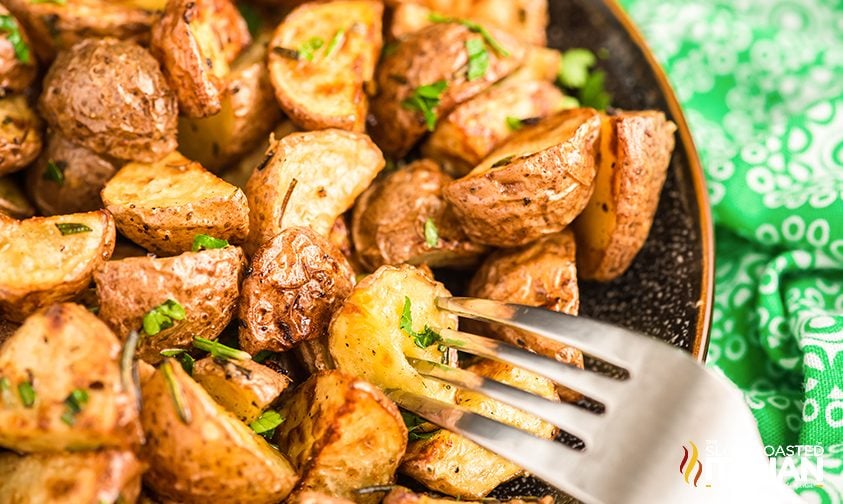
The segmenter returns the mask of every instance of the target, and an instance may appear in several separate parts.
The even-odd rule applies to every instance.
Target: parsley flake
[[[26,408],[31,408],[34,404],[36,397],[36,393],[33,386],[32,382],[23,382],[18,385],[18,393],[20,397],[21,401]]]
[[[315,52],[319,49],[324,45],[324,40],[319,37],[312,37],[306,41],[299,47],[298,52],[299,56],[309,61],[313,61]]]
[[[414,110],[422,113],[429,131],[434,131],[437,120],[437,116],[434,110],[439,104],[441,97],[447,86],[446,80],[440,80],[433,83],[417,87],[413,92],[411,96],[401,102],[401,106],[406,109]]]
[[[153,308],[143,316],[143,331],[148,335],[154,335],[174,325],[174,321],[179,321],[184,319],[186,315],[183,306],[173,299],[168,299],[163,303]]]
[[[90,232],[94,231],[90,227],[84,224],[78,223],[56,223],[55,226],[60,232],[63,236],[82,233]]]
[[[58,161],[48,160],[46,169],[42,177],[43,179],[55,182],[62,187],[65,179],[64,171],[67,165],[67,163],[63,161]]]
[[[0,15],[0,30],[7,34],[6,38],[12,46],[16,57],[22,64],[30,64],[32,60],[29,46],[24,40],[20,27],[16,19],[11,14]]]
[[[179,417],[183,423],[188,424],[192,422],[192,415],[188,405],[185,400],[180,385],[176,380],[173,369],[171,366],[171,361],[167,360],[160,365],[159,369],[162,373],[168,389],[173,400],[176,411]]]
[[[439,239],[438,230],[432,218],[427,218],[424,224],[424,233],[425,241],[426,245],[430,248],[434,248],[438,245]]]
[[[506,123],[510,130],[516,131],[522,128],[523,124],[522,120],[516,117],[508,116],[506,119]]]
[[[345,40],[345,30],[340,28],[334,35],[329,42],[325,50],[324,58],[328,58],[333,55],[335,51],[341,47]]]
[[[558,76],[559,81],[564,87],[573,88],[580,88],[584,86],[587,80],[590,69],[596,64],[597,58],[590,50],[579,48],[575,48],[564,52],[562,56],[562,61],[559,69]]]
[[[568,94],[577,94],[577,98],[570,98],[563,104],[568,108],[575,106],[591,107],[600,110],[604,110],[610,106],[612,96],[604,90],[606,72],[600,70],[590,71],[598,61],[596,55],[587,49],[575,48],[567,51],[563,54],[557,80],[560,86],[564,88]]]
[[[165,357],[172,357],[177,359],[186,373],[192,376],[193,368],[196,360],[184,349],[165,349],[160,352],[161,355]]]
[[[483,39],[474,38],[466,41],[465,44],[469,59],[468,58],[467,79],[473,81],[484,77],[489,65],[489,55],[485,47]]]
[[[250,426],[254,432],[270,440],[274,435],[276,428],[284,422],[285,420],[281,414],[274,410],[266,410],[254,421],[250,423]]]
[[[191,250],[194,252],[202,250],[217,249],[224,248],[229,245],[228,241],[224,239],[220,239],[204,234],[197,234],[194,238]]]
[[[586,107],[591,107],[600,110],[605,110],[610,106],[612,97],[604,88],[606,74],[601,69],[590,74],[587,79],[585,84],[580,91],[578,97],[581,104]]]
[[[496,53],[503,57],[509,57],[510,53],[496,41],[486,28],[479,24],[469,20],[447,16],[437,13],[431,13],[428,18],[432,23],[457,23],[467,28],[472,32],[480,34],[483,38],[486,44],[490,46]]]
[[[194,337],[192,345],[196,348],[210,353],[212,357],[220,359],[231,360],[251,360],[251,355],[247,352],[230,347],[215,340],[211,340],[200,337]]]
[[[426,325],[421,332],[414,331],[412,327],[412,323],[411,302],[410,298],[405,296],[405,299],[399,326],[404,332],[413,338],[415,344],[420,348],[424,349],[442,340],[441,335]]]
[[[400,411],[402,418],[408,430],[408,440],[411,441],[422,440],[431,438],[439,429],[427,430],[432,424],[414,414],[401,409]]]
[[[81,412],[82,408],[88,401],[89,397],[87,391],[77,388],[72,391],[64,401],[66,411],[62,414],[61,419],[64,423],[70,426],[74,425],[76,416]]]

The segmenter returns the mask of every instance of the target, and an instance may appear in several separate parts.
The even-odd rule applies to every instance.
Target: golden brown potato
[[[442,188],[453,180],[441,171],[437,164],[429,160],[419,160],[386,176],[373,184],[357,201],[353,215],[352,234],[357,255],[370,272],[385,264],[426,264],[431,267],[455,267],[472,265],[487,248],[470,242],[442,197]]]
[[[259,146],[252,150],[235,163],[226,169],[221,175],[223,179],[245,191],[248,180],[251,175],[257,166],[260,166],[266,157],[266,153],[270,145],[271,136],[267,135]],[[296,128],[291,121],[284,119],[276,126],[271,135],[275,138],[282,138],[296,131]]]
[[[4,6],[0,5],[0,16],[5,20],[7,24],[14,27],[14,36],[21,40],[23,45],[13,44],[12,37],[12,31],[0,31],[0,88],[12,92],[22,92],[32,84],[38,72],[37,59],[25,29],[18,21]]]
[[[399,41],[393,52],[383,58],[377,70],[378,93],[371,101],[371,111],[374,119],[371,129],[373,138],[386,153],[401,157],[422,137],[427,130],[432,130],[432,121],[427,121],[418,104],[410,105],[414,99],[429,103],[432,115],[430,119],[445,117],[456,105],[473,97],[498,80],[512,72],[522,63],[526,48],[515,39],[501,31],[489,28],[489,33],[507,53],[503,53],[490,47],[485,51],[488,55],[488,66],[481,75],[470,81],[467,71],[469,56],[466,44],[475,39],[486,46],[483,36],[458,23],[438,23],[410,35]],[[431,102],[429,98],[419,98],[419,88],[425,90],[437,83],[444,86],[437,100]]]
[[[66,504],[118,502],[134,503],[139,494],[143,467],[131,451],[108,450],[95,452],[75,453],[50,453],[21,456],[13,453],[0,453],[0,502],[20,504]]]
[[[331,496],[318,492],[310,491],[305,491],[290,496],[285,502],[287,504],[353,504],[355,501],[341,497]]]
[[[0,176],[22,169],[37,157],[42,148],[41,121],[27,101],[26,97],[19,95],[0,96],[0,150]]]
[[[161,255],[174,255],[190,250],[196,235],[205,234],[237,244],[243,242],[248,235],[249,211],[245,195],[240,189],[211,174],[200,165],[185,158],[179,152],[175,152],[154,164],[130,163],[124,166],[106,185],[102,192],[103,203],[114,216],[118,228],[123,235],[152,252]]]
[[[461,498],[483,498],[497,486],[523,473],[522,469],[457,434],[444,430],[438,430],[429,438],[410,442],[400,470],[433,490]],[[456,394],[456,404],[469,410],[547,439],[553,439],[558,432],[555,427],[529,414],[476,393],[460,389]],[[552,400],[558,400],[554,383],[542,377],[500,362],[488,360],[482,360],[466,368],[472,372]]]
[[[335,128],[364,132],[368,105],[365,88],[372,79],[382,45],[382,26],[383,4],[376,0],[335,0],[327,2],[308,2],[293,10],[276,29],[271,42],[268,63],[273,86],[279,103],[294,123],[306,130]]]
[[[114,248],[116,233],[113,217],[106,211],[93,212],[41,218],[37,217],[21,221],[10,219],[0,219],[0,315],[14,321],[20,321],[38,309],[53,303],[72,299],[88,287],[95,269],[110,258]]]
[[[161,63],[165,73],[176,93],[181,113],[190,117],[205,117],[215,114],[221,110],[224,87],[223,81],[229,70],[229,65],[249,43],[251,39],[247,26],[234,4],[228,0],[169,0],[161,20],[153,26],[152,33],[151,49]]]
[[[522,66],[509,76],[507,80],[541,80],[553,83],[557,80],[562,59],[562,55],[558,50],[546,47],[538,46],[529,46]]]
[[[524,127],[493,152],[468,175],[449,184],[444,190],[445,199],[451,204],[469,238],[479,243],[503,247],[519,246],[564,229],[585,208],[592,191],[596,168],[596,153],[600,128],[600,117],[594,109],[574,109],[560,112],[541,121],[535,125]]]
[[[616,278],[625,272],[644,243],[651,227],[674,147],[675,124],[667,120],[662,112],[644,111],[640,112],[621,112],[617,115],[604,118],[600,148],[600,162],[597,172],[594,193],[575,225],[579,249],[577,256],[581,277],[605,282]]]
[[[246,189],[250,211],[250,233],[246,248],[251,253],[285,228],[295,226],[309,227],[324,237],[328,234],[337,217],[353,206],[356,198],[368,187],[385,164],[382,153],[366,135],[334,129],[301,133],[293,133],[279,140],[272,139],[263,161],[256,168],[250,177]]]
[[[11,176],[0,177],[0,214],[4,214],[13,218],[22,219],[30,217],[34,215],[35,210],[15,181]]]
[[[429,19],[433,12],[430,8],[418,3],[408,2],[401,2],[392,9],[389,24],[387,28],[387,33],[389,40],[393,41],[420,30],[434,23]]]
[[[3,406],[0,410],[0,445],[20,452],[31,452],[135,447],[141,442],[137,399],[134,383],[123,383],[121,371],[121,345],[109,328],[81,305],[67,303],[53,305],[29,317],[24,323],[0,348],[0,392]]]
[[[56,131],[48,132],[46,145],[39,158],[27,171],[27,189],[40,213],[47,215],[52,215],[91,211],[104,207],[99,193],[107,181],[118,171],[115,163],[95,153],[89,149],[75,144]]]
[[[432,379],[423,378],[407,360],[408,357],[437,362],[443,361],[443,350],[436,344],[422,347],[422,338],[415,338],[402,329],[402,316],[408,303],[413,332],[424,332],[425,326],[435,331],[457,328],[457,317],[436,307],[434,298],[451,295],[445,287],[420,270],[410,265],[403,265],[399,267],[384,266],[358,283],[339,311],[335,313],[329,329],[329,350],[338,369],[372,382],[383,389],[399,389],[450,402],[454,396],[454,388]]]
[[[281,451],[288,454],[293,465],[302,476],[293,494],[311,491],[320,491],[331,495],[353,499],[357,502],[377,502],[378,495],[362,496],[354,493],[357,488],[391,483],[407,445],[407,430],[397,407],[379,388],[358,378],[336,371],[317,373],[296,389],[279,412],[286,420],[278,428],[275,438]]]
[[[286,229],[260,247],[253,256],[250,274],[243,283],[239,311],[239,341],[242,349],[253,354],[261,350],[286,351],[303,341],[315,339],[324,334],[333,314],[352,290],[354,273],[344,256],[326,239],[307,227],[293,227]]]
[[[73,141],[98,153],[120,159],[150,162],[160,159],[176,148],[177,115],[178,111],[174,94],[165,79],[156,60],[143,48],[132,42],[106,38],[84,40],[58,56],[45,77],[39,105],[45,119],[51,127]]]
[[[160,351],[169,348],[185,348],[191,346],[194,336],[215,340],[235,314],[240,282],[245,272],[246,258],[239,246],[226,248],[189,252],[170,258],[134,257],[106,263],[93,274],[99,300],[99,316],[124,340],[132,330],[140,330],[143,318],[150,310],[170,299],[180,303],[186,312],[184,320],[175,322],[173,326],[154,335],[142,334],[138,346],[138,357],[154,364],[161,361]]]
[[[168,358],[142,386],[143,408],[141,418],[147,441],[141,451],[141,457],[150,466],[144,477],[144,483],[158,495],[167,499],[183,503],[234,502],[246,504],[273,504],[282,501],[290,493],[298,478],[293,468],[284,456],[273,448],[262,438],[215,402],[207,392],[188,375],[176,361]]]
[[[292,382],[288,377],[252,360],[220,360],[209,356],[194,363],[192,376],[208,392],[210,396],[229,411],[233,413],[242,421],[248,424],[256,420],[264,410],[273,404]]]

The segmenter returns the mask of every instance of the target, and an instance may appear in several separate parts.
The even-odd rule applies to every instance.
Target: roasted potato
[[[560,112],[541,121],[535,125],[524,127],[493,152],[468,175],[449,184],[444,190],[445,199],[451,204],[465,232],[474,242],[503,247],[513,247],[523,245],[548,234],[559,233],[585,208],[592,191],[596,168],[596,155],[600,126],[600,117],[594,109],[573,109]]]
[[[527,51],[523,64],[514,72],[508,78],[509,81],[520,80],[539,80],[553,83],[557,80],[562,60],[562,55],[558,50],[546,47],[538,46],[530,46]]]
[[[8,92],[22,92],[32,84],[38,72],[37,59],[31,48],[31,42],[23,26],[18,21],[4,6],[0,5],[0,17],[10,29],[0,32],[0,88]]]
[[[257,167],[266,159],[266,153],[269,148],[272,137],[277,138],[282,138],[296,131],[296,128],[291,121],[284,119],[276,126],[271,135],[265,137],[260,145],[246,154],[235,163],[227,168],[221,175],[223,179],[245,191],[248,180]]]
[[[305,130],[336,128],[360,132],[364,131],[368,105],[365,87],[373,79],[375,66],[381,51],[383,4],[376,0],[335,0],[327,2],[308,2],[293,10],[276,29],[271,42],[268,65],[277,100],[292,121]]]
[[[10,219],[0,219],[0,316],[19,322],[38,309],[53,303],[72,299],[88,287],[95,269],[110,257],[114,248],[116,233],[113,217],[106,211],[91,212],[43,218],[37,217],[21,221]]]
[[[382,153],[366,135],[335,129],[301,133],[293,133],[279,140],[272,139],[264,159],[250,176],[246,189],[250,213],[249,237],[245,248],[251,253],[285,228],[295,226],[309,227],[323,236],[328,234],[337,217],[353,206],[355,200],[370,184],[386,163]]]
[[[291,383],[290,378],[263,365],[251,360],[223,360],[207,357],[195,362],[192,376],[209,394],[212,398],[247,424],[256,420],[262,412],[275,402]]]
[[[229,0],[168,0],[162,18],[152,28],[151,50],[161,62],[163,69],[177,96],[180,112],[190,117],[205,117],[218,113],[221,109],[224,90],[224,79],[229,71],[229,65],[250,42],[251,37],[246,24],[234,4]]]
[[[409,322],[413,331],[419,333],[427,332],[425,328],[435,331],[457,328],[457,316],[438,309],[435,305],[435,298],[451,295],[444,286],[413,266],[403,265],[399,267],[384,266],[358,283],[343,305],[335,314],[329,329],[329,350],[338,369],[372,382],[383,389],[399,389],[450,402],[454,399],[454,388],[432,379],[423,378],[407,360],[408,357],[437,362],[443,360],[443,350],[435,343],[427,346],[423,338],[413,336],[403,329],[405,307],[409,307]]]
[[[195,118],[183,116],[179,118],[179,148],[188,158],[198,162],[211,171],[217,173],[257,147],[267,139],[269,133],[282,117],[281,111],[276,102],[266,63],[268,36],[264,38],[259,38],[233,62],[230,72],[225,76],[219,112],[209,117]],[[264,148],[259,155],[260,160],[263,156]]]
[[[354,504],[355,501],[341,497],[331,496],[319,492],[309,491],[305,491],[290,496],[285,502],[287,504]]]
[[[110,329],[94,315],[80,305],[67,303],[53,305],[29,317],[0,348],[0,445],[20,452],[31,452],[133,447],[141,442],[137,398],[133,383],[124,383],[121,368],[121,345]]]
[[[407,430],[396,405],[377,387],[358,378],[336,371],[327,371],[315,375],[298,387],[284,404],[280,412],[285,421],[277,429],[275,438],[281,451],[288,454],[293,465],[302,474],[293,494],[319,490],[330,495],[353,499],[357,502],[377,502],[378,496],[361,496],[354,492],[357,488],[391,483],[407,445]]]
[[[46,453],[21,456],[13,453],[0,453],[0,502],[20,504],[94,504],[119,502],[134,503],[140,492],[142,465],[131,451],[104,450],[95,452],[75,453]]]
[[[472,265],[487,248],[470,242],[442,197],[442,188],[453,180],[441,171],[437,164],[429,160],[419,160],[376,181],[358,200],[353,212],[352,235],[357,255],[365,266],[372,271],[385,264],[426,264],[431,267],[455,267]]]
[[[253,354],[261,350],[285,351],[304,341],[315,339],[324,334],[333,314],[352,290],[354,273],[344,256],[325,238],[308,228],[293,227],[286,229],[260,247],[253,256],[249,275],[243,283],[239,311],[239,337],[241,348]]]
[[[122,234],[151,252],[161,255],[174,255],[191,249],[195,235],[204,234],[235,243],[242,243],[248,235],[249,210],[245,195],[240,189],[211,174],[200,165],[185,158],[181,154],[174,152],[159,162],[151,164],[133,163],[126,164],[106,185],[102,192],[102,198],[106,207],[114,216],[118,228]]]
[[[4,176],[0,178],[0,213],[13,218],[22,219],[33,216],[36,211],[25,195],[11,176]]]
[[[388,154],[401,158],[428,130],[432,130],[435,119],[445,117],[456,105],[473,97],[520,66],[525,54],[525,46],[502,31],[488,28],[490,35],[505,53],[491,47],[484,49],[488,57],[488,65],[482,74],[471,80],[468,75],[469,56],[466,44],[479,43],[485,48],[488,44],[483,36],[456,22],[434,24],[400,40],[392,53],[383,58],[376,72],[378,93],[370,102],[373,119],[370,130],[375,141]],[[436,85],[445,86],[434,93]],[[429,108],[430,115],[422,114]],[[437,98],[425,95],[435,94]]]
[[[579,248],[577,256],[580,274],[583,278],[604,281],[612,280],[625,272],[644,243],[651,227],[674,147],[675,124],[667,120],[662,112],[645,111],[641,112],[623,112],[604,118],[600,148],[600,163],[598,167],[594,191],[587,205],[575,223],[575,227]]]
[[[37,160],[27,171],[27,188],[32,199],[41,214],[51,215],[91,211],[104,207],[99,193],[118,169],[114,162],[93,152],[89,149],[75,144],[56,131],[50,131],[47,136],[46,146]]]
[[[434,12],[429,8],[419,3],[409,2],[400,2],[392,9],[387,31],[388,37],[392,44],[396,40],[422,29],[434,23],[429,18]]]
[[[0,176],[19,170],[27,165],[37,157],[42,147],[41,121],[23,95],[0,96],[0,150]]]
[[[468,501],[461,499],[440,498],[422,494],[418,494],[402,487],[394,487],[386,496],[381,504],[447,504],[464,503]],[[553,496],[547,496],[540,498],[517,498],[510,500],[505,500],[485,499],[482,501],[491,504],[554,504],[555,500]]]
[[[246,259],[241,248],[232,246],[226,248],[189,252],[170,258],[134,257],[105,263],[94,274],[99,302],[99,316],[124,340],[132,330],[141,330],[143,318],[150,310],[171,299],[181,304],[186,314],[184,319],[154,335],[142,334],[138,346],[138,357],[152,364],[162,361],[160,351],[169,348],[185,348],[191,345],[194,336],[215,339],[230,321],[235,313],[240,284],[246,268]]]
[[[151,162],[161,159],[176,148],[177,117],[178,111],[174,94],[165,79],[156,60],[146,50],[135,43],[111,38],[83,40],[58,56],[45,76],[39,104],[44,118],[50,126],[74,142],[90,149],[96,153],[124,160]]]
[[[143,408],[141,415],[146,441],[141,451],[141,458],[150,466],[144,477],[144,483],[162,498],[187,504],[215,502],[261,503],[272,504],[282,501],[290,492],[298,479],[295,471],[286,458],[248,427],[216,403],[207,392],[188,375],[176,361],[168,358],[142,386]]]
[[[461,498],[483,498],[497,486],[523,473],[522,469],[457,434],[444,430],[438,430],[430,438],[410,442],[400,470],[431,489]],[[554,426],[516,408],[500,403],[482,395],[465,390],[459,390],[456,394],[456,404],[469,410],[547,439],[553,439],[558,432]],[[551,400],[558,400],[553,382],[524,370],[491,360],[482,360],[466,368],[471,372],[521,389]]]

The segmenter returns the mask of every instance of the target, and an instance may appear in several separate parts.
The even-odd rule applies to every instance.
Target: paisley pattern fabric
[[[785,479],[809,502],[843,503],[843,0],[621,0],[664,66],[683,105],[706,172],[716,225],[717,252],[715,304],[708,365],[722,372],[745,391],[746,400],[756,417],[770,456],[775,456],[782,474],[810,473],[820,465],[823,482],[789,475]],[[821,446],[822,456],[782,456],[782,447]]]

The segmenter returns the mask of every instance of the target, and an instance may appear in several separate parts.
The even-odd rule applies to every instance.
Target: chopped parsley
[[[0,15],[0,31],[6,32],[8,41],[12,46],[16,57],[22,64],[30,64],[32,60],[29,46],[25,42],[19,25],[16,19],[11,14]]]
[[[334,35],[329,42],[325,50],[324,58],[328,58],[333,55],[335,51],[339,49],[344,41],[345,37],[345,30],[340,28]]]
[[[434,110],[439,104],[441,97],[447,86],[446,80],[440,80],[433,83],[417,87],[413,92],[411,96],[401,102],[401,106],[404,108],[421,112],[424,116],[425,122],[429,131],[433,131],[436,125],[437,117]]]
[[[506,119],[506,123],[510,130],[516,131],[522,128],[523,126],[522,120],[516,117],[508,116]]]
[[[202,250],[226,248],[229,244],[228,241],[224,239],[220,239],[204,234],[197,234],[194,238],[191,250],[194,252]]]
[[[585,84],[580,91],[578,97],[580,102],[583,106],[590,107],[600,110],[606,110],[611,104],[612,95],[605,91],[604,87],[606,74],[601,69],[590,74]]]
[[[36,397],[36,393],[33,386],[32,382],[23,382],[18,385],[18,393],[20,397],[21,401],[26,408],[31,408],[34,404]]]
[[[600,110],[604,110],[610,106],[612,96],[604,90],[605,78],[605,72],[601,70],[591,70],[597,62],[597,56],[589,50],[580,48],[574,48],[563,53],[557,80],[560,86],[570,95],[577,94],[577,106],[591,107]],[[571,105],[575,102],[570,101],[565,105]]]
[[[500,159],[491,165],[491,168],[495,168],[500,167],[507,165],[513,160],[515,156],[514,155],[510,155]]]
[[[217,341],[195,336],[192,345],[196,348],[210,353],[212,357],[220,359],[231,360],[251,360],[251,355],[247,352],[230,347]]]
[[[177,359],[186,373],[192,376],[195,359],[184,349],[165,349],[160,352],[161,355],[165,357],[172,357]]]
[[[6,377],[0,377],[0,391],[6,391],[10,389],[10,380]]]
[[[489,55],[486,49],[483,39],[473,38],[466,41],[465,44],[469,59],[468,58],[467,79],[473,81],[484,77],[489,65]]]
[[[285,419],[276,410],[266,410],[254,421],[250,423],[250,426],[254,432],[262,436],[267,439],[271,439],[274,435],[276,428],[283,423]]]
[[[66,411],[62,414],[61,419],[63,422],[70,426],[74,425],[76,416],[81,412],[82,408],[88,401],[89,397],[87,391],[77,388],[72,391],[64,401]]]
[[[165,329],[172,327],[175,321],[179,321],[184,319],[186,315],[184,307],[175,300],[171,299],[167,299],[166,301],[150,310],[143,318],[143,330],[148,335],[154,335]]]
[[[179,417],[183,423],[188,424],[192,421],[192,414],[182,394],[182,390],[174,375],[174,371],[170,364],[170,361],[164,361],[159,368],[162,373],[168,389],[173,400],[176,411]]]
[[[434,23],[457,23],[467,28],[472,32],[480,34],[483,38],[486,44],[490,46],[496,53],[503,57],[509,57],[510,53],[496,41],[488,31],[488,30],[479,24],[469,20],[447,16],[436,13],[431,13],[429,16],[429,20]]]
[[[68,235],[90,232],[92,232],[92,228],[84,224],[78,223],[56,223],[55,226],[60,232],[63,236]]]
[[[432,218],[427,218],[424,224],[424,232],[425,242],[427,246],[431,248],[435,248],[438,244],[439,240],[438,230]]]
[[[431,438],[439,429],[438,428],[431,430],[422,430],[430,426],[428,422],[416,415],[402,409],[400,410],[402,418],[408,430],[408,440],[411,441],[422,440]]]
[[[324,40],[320,37],[312,37],[306,41],[299,47],[298,52],[299,56],[309,61],[313,61],[315,52],[319,49],[324,46]]]
[[[403,308],[399,326],[406,334],[413,338],[415,344],[420,348],[424,349],[442,340],[441,335],[426,325],[421,332],[414,331],[412,327],[412,323],[411,302],[410,298],[405,296]]]
[[[53,160],[48,160],[46,169],[43,175],[43,179],[55,182],[60,186],[63,185],[65,178],[64,173],[67,163],[63,161],[54,162]]]

